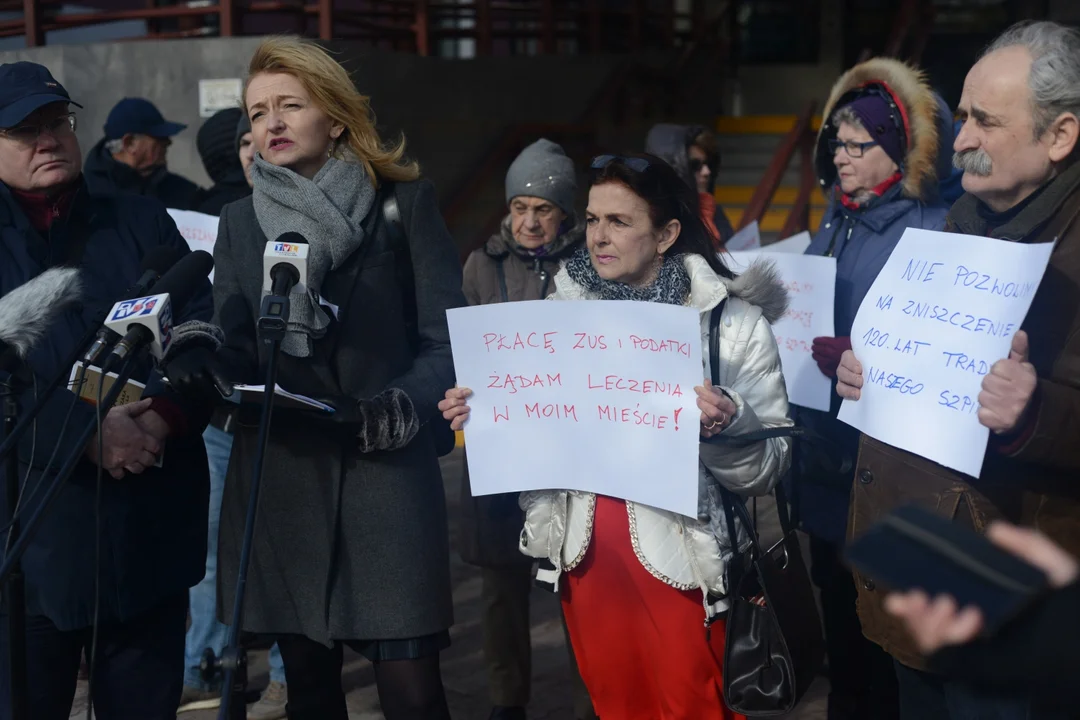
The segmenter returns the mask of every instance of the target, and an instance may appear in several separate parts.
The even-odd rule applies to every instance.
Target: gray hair
[[[1080,119],[1080,31],[1049,21],[1025,21],[1011,26],[986,49],[981,57],[996,51],[1015,46],[1022,46],[1031,54],[1032,62],[1028,82],[1032,95],[1034,130],[1035,138],[1041,138],[1053,121],[1063,113],[1072,113]]]
[[[832,125],[837,128],[843,123],[847,123],[855,129],[863,129],[864,126],[849,104],[842,107],[835,111],[831,118]]]
[[[111,155],[115,155],[123,150],[123,138],[117,138],[119,139],[107,140],[105,143],[105,149]]]

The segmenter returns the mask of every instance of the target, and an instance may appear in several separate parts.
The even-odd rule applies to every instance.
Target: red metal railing
[[[573,41],[576,53],[638,52],[648,47],[672,48],[698,38],[703,30],[704,0],[692,0],[690,11],[678,12],[675,0],[647,3],[643,0],[629,0],[611,9],[601,0],[474,0],[465,3],[454,0],[353,0],[355,7],[335,7],[335,0],[220,0],[208,5],[184,4],[63,15],[56,0],[1,0],[0,10],[22,11],[22,17],[0,23],[0,37],[25,35],[28,47],[45,45],[47,31],[127,20],[146,20],[150,26],[147,39],[165,36],[156,26],[163,20],[177,20],[183,25],[177,32],[182,36],[217,35],[227,37],[242,34],[244,16],[277,14],[301,19],[303,31],[324,40],[339,38],[365,39],[422,55],[431,55],[440,40],[473,39],[477,55],[492,54],[500,44],[507,53],[515,43],[530,42],[529,51],[550,55],[560,51],[560,42]],[[310,19],[315,26],[308,32]]]

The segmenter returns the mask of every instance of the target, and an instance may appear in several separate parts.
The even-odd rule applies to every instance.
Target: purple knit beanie
[[[887,102],[882,96],[875,94],[867,94],[853,101],[848,106],[860,121],[873,140],[877,142],[891,159],[902,169],[904,162],[904,145],[903,128],[897,126],[892,112]]]

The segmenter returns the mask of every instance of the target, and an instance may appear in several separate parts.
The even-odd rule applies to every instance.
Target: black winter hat
[[[239,108],[229,108],[218,112],[206,121],[198,131],[196,145],[207,173],[213,182],[219,183],[230,174],[237,171],[242,172],[242,167],[238,155],[235,142],[237,125],[243,114]]]

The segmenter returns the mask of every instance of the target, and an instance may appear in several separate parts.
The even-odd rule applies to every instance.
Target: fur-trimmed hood
[[[760,258],[745,271],[732,279],[724,278],[717,274],[702,256],[695,254],[682,255],[683,264],[691,280],[689,304],[704,313],[709,311],[727,297],[735,297],[760,308],[765,319],[772,324],[781,318],[787,310],[789,302],[788,292],[772,262]],[[563,267],[555,277],[555,286],[558,299],[573,300],[595,299],[595,297],[572,279]]]
[[[906,150],[904,155],[902,188],[903,196],[928,202],[937,198],[940,182],[948,177],[951,167],[953,131],[952,114],[944,100],[932,90],[923,71],[898,60],[887,58],[875,58],[855,66],[843,74],[834,85],[824,109],[822,125],[817,138],[816,167],[820,185],[826,194],[830,193],[837,179],[837,173],[827,142],[835,138],[837,129],[831,122],[831,117],[836,110],[854,100],[862,91],[873,86],[883,89],[896,103],[904,122]]]

